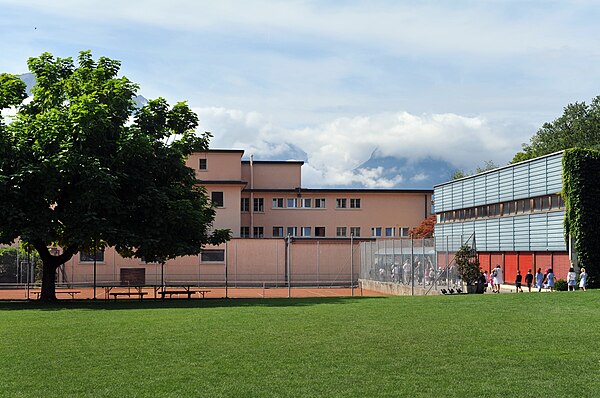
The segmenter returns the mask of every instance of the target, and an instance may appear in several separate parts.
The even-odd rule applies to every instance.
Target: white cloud
[[[320,125],[296,129],[291,129],[275,126],[265,117],[255,112],[247,113],[237,110],[228,110],[220,108],[202,108],[197,110],[200,116],[201,129],[214,131],[215,137],[211,147],[245,149],[247,155],[254,154],[256,159],[285,159],[295,145],[307,153],[308,161],[304,168],[304,186],[348,185],[359,183],[367,187],[392,187],[404,181],[424,181],[428,176],[424,174],[403,175],[397,169],[395,174],[380,167],[354,170],[368,159],[376,148],[379,155],[399,158],[414,162],[427,158],[443,160],[460,169],[471,170],[488,159],[500,164],[506,164],[518,150],[520,141],[515,140],[514,134],[501,123],[493,123],[480,116],[469,117],[453,114],[414,115],[406,112],[386,113],[348,118],[339,118]]]

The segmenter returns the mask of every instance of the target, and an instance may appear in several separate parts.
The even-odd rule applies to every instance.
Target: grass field
[[[600,392],[600,291],[518,294],[411,297],[222,300],[117,302],[66,301],[50,307],[24,302],[0,302],[0,396],[7,397],[387,397],[399,396],[472,397],[512,396],[521,397],[598,396]]]

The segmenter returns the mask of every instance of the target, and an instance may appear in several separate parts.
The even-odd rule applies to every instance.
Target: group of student
[[[553,292],[555,286],[556,276],[551,268],[546,270],[545,274],[539,267],[534,277],[531,269],[528,270],[524,282],[530,293],[533,285],[540,293],[544,287]],[[498,265],[491,271],[488,277],[484,271],[484,275],[491,287],[493,293],[499,293],[501,285],[503,282],[501,265]],[[569,291],[575,291],[577,286],[577,274],[571,266],[566,278]],[[587,278],[587,274],[585,268],[581,268],[579,276],[579,287],[584,291],[586,290]],[[515,280],[516,292],[523,292],[522,286],[523,282],[523,278],[519,270],[517,270],[517,275]]]

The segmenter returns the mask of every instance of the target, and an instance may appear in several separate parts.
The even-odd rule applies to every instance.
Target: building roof
[[[284,160],[286,161],[269,160],[261,161],[253,160],[252,163],[255,164],[298,164],[303,165],[305,161],[297,160]],[[242,160],[242,164],[248,164],[251,162],[248,160]]]
[[[463,177],[458,179],[445,182],[434,186],[434,189],[438,187],[473,178],[483,175],[492,173],[497,172],[501,170],[517,166],[518,165],[529,163],[535,161],[548,157],[554,156],[564,152],[563,150],[549,154],[545,155],[535,158],[522,161],[517,163],[511,164],[482,172],[477,174],[472,175]]]
[[[242,154],[246,151],[239,149],[207,149],[209,150],[197,151],[194,153],[238,153]]]
[[[270,192],[293,193],[341,193],[345,192],[354,193],[378,193],[382,194],[391,193],[402,193],[433,194],[433,190],[417,189],[360,189],[352,188],[346,189],[342,188],[338,189],[324,189],[298,188],[293,189],[244,189],[245,192]]]

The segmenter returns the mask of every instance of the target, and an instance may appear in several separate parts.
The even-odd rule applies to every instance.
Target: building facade
[[[233,239],[226,244],[215,247],[207,247],[197,256],[180,257],[161,264],[146,263],[139,259],[121,257],[112,247],[97,253],[79,253],[61,267],[59,281],[64,283],[107,284],[114,283],[139,284],[186,283],[220,285],[230,283],[241,285],[275,285],[284,283],[317,285],[355,282],[359,273],[360,255],[359,240],[374,237],[407,237],[410,229],[417,226],[431,214],[433,190],[315,189],[303,188],[301,182],[302,161],[242,161],[243,150],[210,150],[192,154],[186,161],[187,166],[194,170],[199,184],[203,186],[217,209],[213,228],[232,230]],[[297,238],[287,249],[283,238],[289,235]]]
[[[529,270],[552,268],[558,278],[565,278],[570,264],[569,247],[565,238],[563,224],[565,209],[561,195],[562,187],[562,151],[435,186],[434,190],[436,219],[435,233],[438,264],[443,264],[447,253],[453,253],[464,243],[469,242],[472,246],[473,238],[483,268],[487,270],[499,264],[503,267],[505,281],[514,282],[518,269],[523,275]]]
[[[234,237],[251,238],[275,238],[287,236],[314,238],[373,237],[408,237],[410,229],[417,226],[431,214],[432,190],[364,189],[317,189],[303,188],[301,182],[302,161],[253,161],[241,160],[244,152],[240,150],[211,150],[194,154],[187,160],[188,167],[194,169],[200,184],[207,188],[208,194],[217,205],[217,211],[214,228],[231,228]]]

